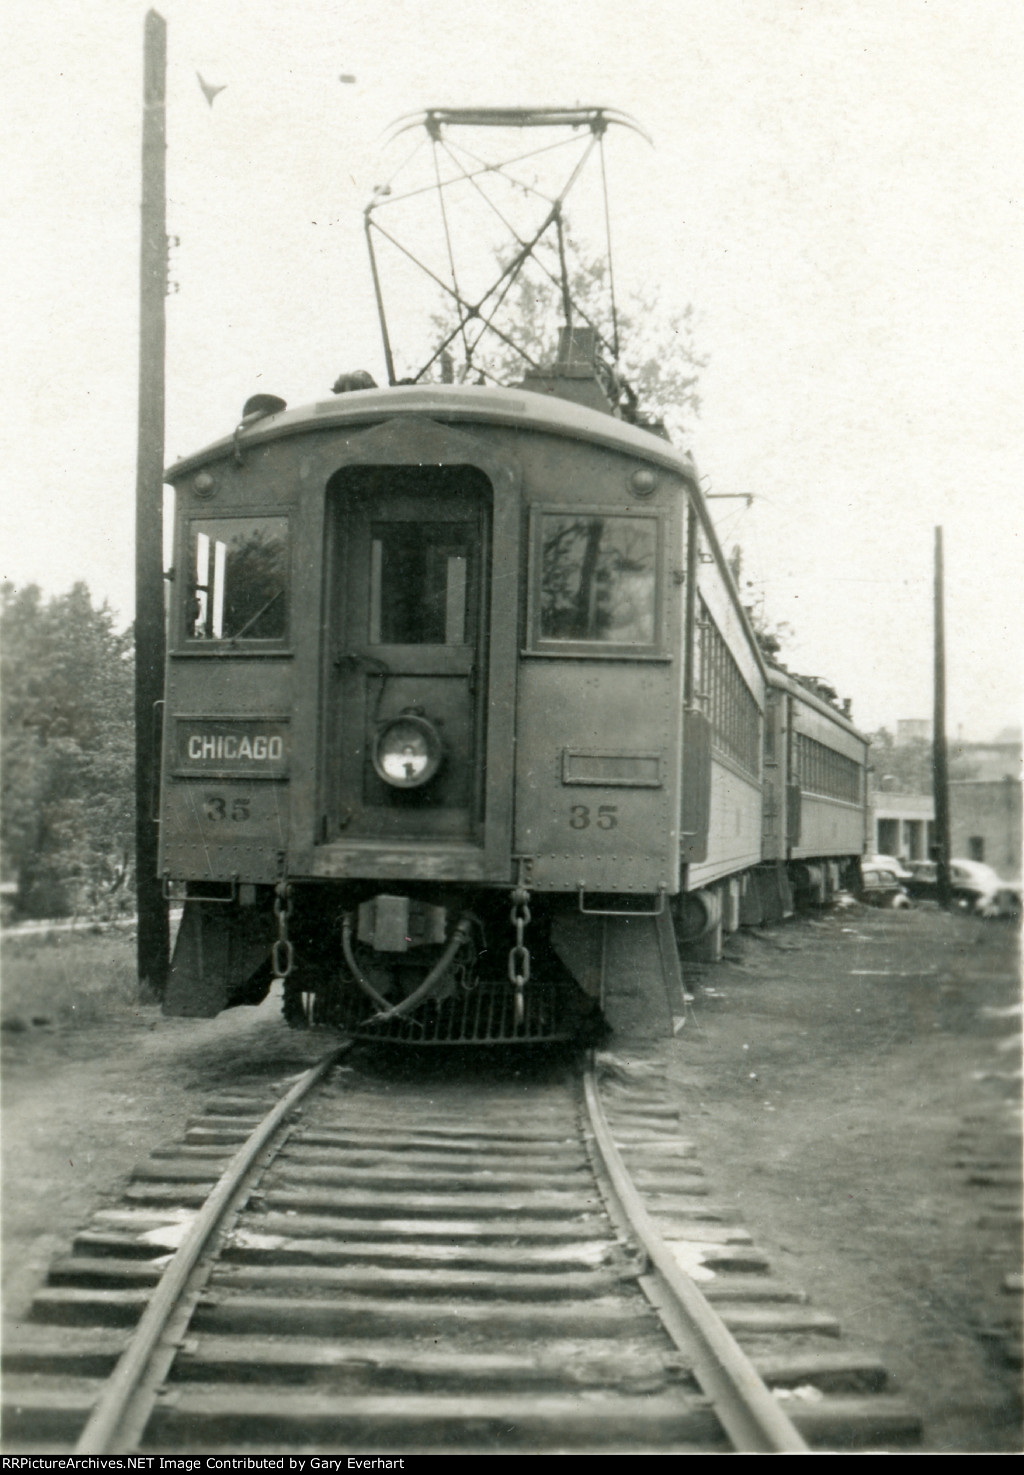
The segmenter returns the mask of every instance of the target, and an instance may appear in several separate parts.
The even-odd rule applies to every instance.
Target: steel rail
[[[353,1048],[352,1041],[328,1053],[299,1080],[258,1125],[226,1167],[165,1270],[146,1309],[95,1406],[75,1446],[74,1455],[120,1453],[111,1447],[131,1402],[139,1390],[155,1352],[202,1253],[221,1224],[248,1171],[298,1103],[317,1085],[333,1066]]]
[[[663,1305],[661,1296],[655,1304],[678,1348],[693,1357],[695,1375],[738,1453],[807,1453],[807,1443],[778,1404],[730,1332],[691,1278],[680,1268],[642,1202],[619,1153],[600,1102],[593,1053],[589,1054],[583,1078],[584,1098],[595,1150],[619,1209],[646,1254],[669,1304]]]

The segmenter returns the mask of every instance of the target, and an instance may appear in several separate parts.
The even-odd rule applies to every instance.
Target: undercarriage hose
[[[364,976],[355,959],[352,944],[353,916],[347,912],[342,919],[342,948],[346,963],[355,981],[362,990],[380,1010],[387,1011],[390,1007],[387,1001]]]
[[[351,946],[351,918],[346,918],[347,929],[343,927],[343,945],[346,961],[360,986],[378,1004],[380,1012],[367,1022],[376,1023],[407,1016],[427,998],[452,967],[461,947],[471,936],[474,919],[471,913],[463,913],[459,918],[448,940],[440,957],[417,988],[401,1002],[392,1006],[377,993],[359,971],[354,959]]]

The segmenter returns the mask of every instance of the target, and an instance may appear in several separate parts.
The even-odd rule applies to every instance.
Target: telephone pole
[[[943,530],[938,526],[935,530],[934,597],[934,705],[933,728],[933,786],[935,817],[935,857],[937,864],[937,893],[939,905],[947,910],[951,902],[949,867],[950,847],[948,770],[946,731]]]
[[[162,711],[165,642],[162,528],[163,498],[165,314],[167,279],[166,193],[166,22],[154,9],[145,18],[140,275],[140,320],[135,573],[136,882],[138,919],[137,958],[140,989],[162,995],[166,980],[169,956],[168,910],[158,873],[158,833],[153,806],[158,787],[161,742],[158,716]]]

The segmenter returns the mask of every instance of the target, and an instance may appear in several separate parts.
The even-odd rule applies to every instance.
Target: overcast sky
[[[745,593],[793,631],[785,650],[791,668],[829,678],[866,728],[930,714],[932,529],[945,527],[950,734],[983,739],[1020,720],[1022,280],[1020,152],[1024,22],[1018,0],[603,0],[316,3],[312,0],[164,0],[168,28],[169,230],[180,238],[170,263],[179,291],[168,300],[167,461],[229,431],[251,392],[274,391],[294,405],[323,396],[341,370],[362,367],[384,378],[360,217],[373,185],[388,172],[380,134],[395,117],[427,106],[601,104],[633,114],[654,138],[653,150],[624,134],[609,141],[617,272],[624,287],[659,283],[669,305],[694,304],[699,347],[709,358],[691,447],[711,491],[754,493],[754,504],[713,503],[724,542],[743,546]],[[121,0],[8,0],[5,33],[7,294],[0,575],[58,593],[79,578],[131,619],[136,386],[139,164],[144,6]],[[208,106],[195,74],[226,89]]]

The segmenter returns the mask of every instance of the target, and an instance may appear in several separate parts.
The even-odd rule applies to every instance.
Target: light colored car
[[[1019,917],[1021,908],[1021,884],[1004,881],[993,868],[985,863],[964,858],[953,858],[949,864],[949,879],[953,901],[963,909],[972,911],[989,918],[1000,917]],[[908,890],[913,897],[923,899],[937,899],[937,867],[934,861],[912,863]]]
[[[892,872],[901,883],[910,879],[913,873],[898,858],[888,855],[876,854],[865,858],[863,863],[882,868]]]
[[[991,866],[981,862],[963,859],[953,859],[950,863],[950,876],[954,897],[967,903],[970,908],[986,917],[1020,915],[1020,885],[1004,881]]]
[[[1009,882],[1001,880],[1000,887],[987,910],[983,914],[987,916],[1005,917],[1018,922],[1022,915],[1022,885],[1020,881]]]
[[[1002,883],[998,874],[991,866],[979,861],[955,858],[950,861],[950,875],[953,886],[962,885],[980,893],[987,894],[996,890]]]

